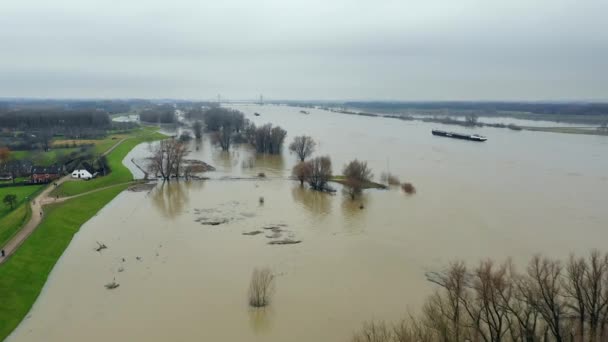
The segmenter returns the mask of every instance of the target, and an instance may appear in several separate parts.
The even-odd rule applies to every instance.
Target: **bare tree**
[[[487,341],[498,342],[502,341],[509,328],[508,319],[508,312],[503,302],[511,302],[511,285],[507,276],[507,263],[495,268],[492,260],[486,260],[475,270],[471,286],[474,296],[472,303],[467,303],[467,306],[475,306],[474,312],[478,313],[482,324],[478,326],[479,330],[478,333]]]
[[[303,186],[305,180],[306,181],[311,175],[312,170],[311,167],[311,163],[301,162],[299,163],[293,167],[292,171],[292,175],[297,179],[300,181],[300,186]]]
[[[323,156],[314,158],[306,162],[309,165],[310,171],[307,181],[312,189],[320,191],[326,190],[327,182],[331,179],[332,175],[332,171],[331,160],[329,156]]]
[[[274,289],[274,276],[271,271],[271,270],[267,268],[259,269],[255,268],[253,272],[250,284],[249,291],[249,302],[250,306],[255,307],[262,307],[267,306],[270,302],[270,298]]]
[[[529,342],[534,342],[540,340],[537,334],[538,318],[539,314],[536,306],[527,299],[533,297],[529,292],[530,290],[526,277],[516,272],[512,264],[510,264],[508,269],[512,290],[510,298],[502,298],[502,302],[506,310],[510,313],[509,320],[509,326],[511,337],[514,341]]]
[[[380,321],[381,322],[373,322],[365,323],[362,329],[357,333],[353,337],[351,341],[354,342],[391,342],[396,341],[394,334],[391,328],[384,322]]]
[[[566,274],[564,288],[566,295],[570,300],[568,305],[574,312],[578,320],[578,329],[577,337],[584,342],[586,333],[588,333],[588,340],[591,342],[601,339],[602,329],[601,329],[604,313],[608,305],[608,298],[605,297],[607,283],[606,282],[608,274],[608,255],[601,256],[598,250],[592,250],[588,259],[578,258],[571,256],[566,266]]]
[[[466,296],[465,294],[469,276],[464,262],[456,262],[450,264],[447,270],[440,272],[433,272],[427,273],[427,280],[440,286],[445,290],[446,297],[445,300],[438,294],[429,303],[426,309],[427,313],[427,317],[437,317],[438,312],[446,321],[445,327],[437,330],[441,335],[450,336],[457,342],[462,340],[462,335],[461,328],[463,324],[463,316],[464,308],[462,304]]]
[[[192,128],[196,139],[201,139],[203,126],[201,122],[201,121],[198,120],[193,123]]]
[[[156,149],[152,151],[153,153],[148,169],[152,173],[159,175],[165,180],[169,180],[173,176],[179,177],[181,166],[185,157],[189,152],[185,144],[179,140],[173,139],[168,139],[161,141]]]
[[[353,200],[354,200],[357,195],[360,194],[365,184],[370,182],[373,175],[371,169],[367,166],[367,162],[363,162],[356,159],[346,165],[343,170],[343,174],[345,178],[345,184],[347,188],[347,191]]]
[[[296,136],[293,141],[289,146],[289,150],[297,155],[301,162],[302,162],[307,158],[311,156],[315,149],[316,143],[310,136],[302,135],[304,136]]]
[[[470,126],[476,126],[478,123],[479,116],[475,113],[471,113],[465,116],[465,123]]]
[[[42,148],[44,152],[48,152],[49,151],[52,140],[54,134],[52,129],[48,128],[40,131],[39,136],[39,140],[41,144]]]
[[[233,136],[233,131],[231,127],[229,126],[222,126],[215,134],[215,141],[219,144],[222,149],[222,150],[227,151],[229,150],[232,142]]]
[[[7,147],[0,147],[0,167],[6,162],[9,160],[11,153],[10,149]]]
[[[281,153],[282,146],[287,133],[285,130],[278,126],[273,127],[271,124],[267,124],[260,127],[255,128],[255,126],[252,127],[249,125],[245,127],[245,134],[249,136],[248,139],[255,147],[257,152],[263,153],[276,154]]]
[[[375,341],[374,337],[382,337],[377,341],[482,342],[518,341],[525,342],[555,342],[559,341],[588,342],[598,342],[607,341],[605,331],[608,296],[608,254],[602,255],[594,249],[587,258],[571,257],[564,268],[558,260],[537,256],[532,259],[525,273],[518,273],[509,259],[501,265],[489,260],[481,262],[478,267],[469,272],[463,262],[452,263],[445,271],[427,273],[427,279],[441,287],[424,303],[421,319],[411,316],[391,329],[384,323],[368,323],[357,335],[360,341]]]
[[[529,265],[527,270],[528,278],[527,291],[525,292],[528,296],[527,300],[531,303],[543,318],[553,336],[557,342],[564,342],[564,321],[566,314],[566,307],[564,299],[564,292],[561,286],[560,279],[562,275],[563,268],[559,261],[554,261],[547,258],[543,258],[537,255],[532,260]]]

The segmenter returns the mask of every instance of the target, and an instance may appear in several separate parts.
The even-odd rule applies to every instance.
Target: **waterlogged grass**
[[[77,199],[46,207],[46,215],[42,223],[7,262],[0,266],[0,340],[4,340],[17,326],[28,312],[37,298],[53,267],[80,227],[116,196],[128,186],[122,185],[86,195]]]
[[[109,175],[93,179],[88,181],[82,180],[65,182],[52,192],[52,195],[57,195],[61,197],[72,196],[100,188],[132,181],[133,179],[131,172],[121,162],[129,152],[140,143],[159,140],[167,137],[151,129],[142,129],[135,132],[131,135],[116,148],[106,156],[112,172]]]

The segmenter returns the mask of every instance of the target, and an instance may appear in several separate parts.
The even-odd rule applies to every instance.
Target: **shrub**
[[[402,189],[406,194],[411,195],[416,193],[416,190],[413,184],[405,182],[401,186]]]
[[[270,304],[270,298],[274,289],[274,276],[269,268],[257,269],[257,268],[253,271],[249,288],[249,305],[256,308],[264,307]]]

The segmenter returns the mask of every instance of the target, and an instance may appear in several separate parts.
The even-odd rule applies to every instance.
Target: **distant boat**
[[[254,115],[256,116],[260,116],[261,114],[257,112],[255,112]]]
[[[301,110],[300,113],[305,114],[309,114],[309,112],[304,110]]]
[[[488,139],[487,138],[483,136],[475,134],[472,135],[449,132],[438,130],[432,130],[433,135],[446,137],[458,139],[467,140],[473,141],[484,142]]]

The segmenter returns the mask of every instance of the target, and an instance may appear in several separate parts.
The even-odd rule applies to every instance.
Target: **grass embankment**
[[[53,267],[80,227],[129,185],[121,185],[86,195],[80,198],[49,206],[45,208],[46,214],[42,223],[23,244],[10,259],[0,266],[0,302],[2,307],[0,311],[0,340],[4,340],[17,326],[29,311],[39,294]]]
[[[165,137],[152,129],[145,128],[132,132],[127,140],[122,143],[107,156],[113,172],[105,177],[90,181],[74,181],[67,184],[75,184],[67,188],[70,195],[84,192],[109,185],[117,185],[110,188],[87,194],[75,199],[45,207],[45,216],[42,222],[32,234],[10,258],[0,266],[0,340],[4,340],[18,325],[28,312],[37,298],[53,267],[80,227],[116,196],[130,185],[125,183],[133,179],[127,168],[122,165],[122,161],[126,155],[133,147],[142,142],[157,140]]]
[[[17,202],[15,208],[26,202],[26,198],[32,198],[34,193],[35,193],[43,186],[39,185],[33,185],[31,186],[22,186],[6,187],[0,188],[0,202],[8,194],[13,194],[17,196]],[[0,219],[7,215],[11,210],[10,206],[6,206],[2,201],[0,204]]]
[[[382,184],[371,181],[362,184],[362,189],[386,189],[387,187],[388,186]],[[337,176],[333,176],[330,180],[330,182],[333,182],[338,183],[342,185],[347,185],[347,181],[345,177],[346,176],[339,175]]]
[[[88,181],[82,180],[65,182],[50,194],[62,197],[71,196],[100,188],[133,181],[132,173],[121,163],[125,157],[134,147],[140,143],[163,139],[165,136],[151,129],[140,129],[133,133],[107,156],[108,163],[112,171],[108,176],[100,177]],[[114,141],[110,147],[114,144],[119,141]]]
[[[31,211],[29,205],[28,206],[29,200],[25,198],[33,199],[42,188],[42,186],[37,185],[35,186],[24,186],[0,188],[0,198],[4,198],[5,194],[16,194],[18,202],[15,209],[11,210],[10,207],[4,206],[0,207],[0,247],[5,245],[14,235],[29,219],[31,215]]]

